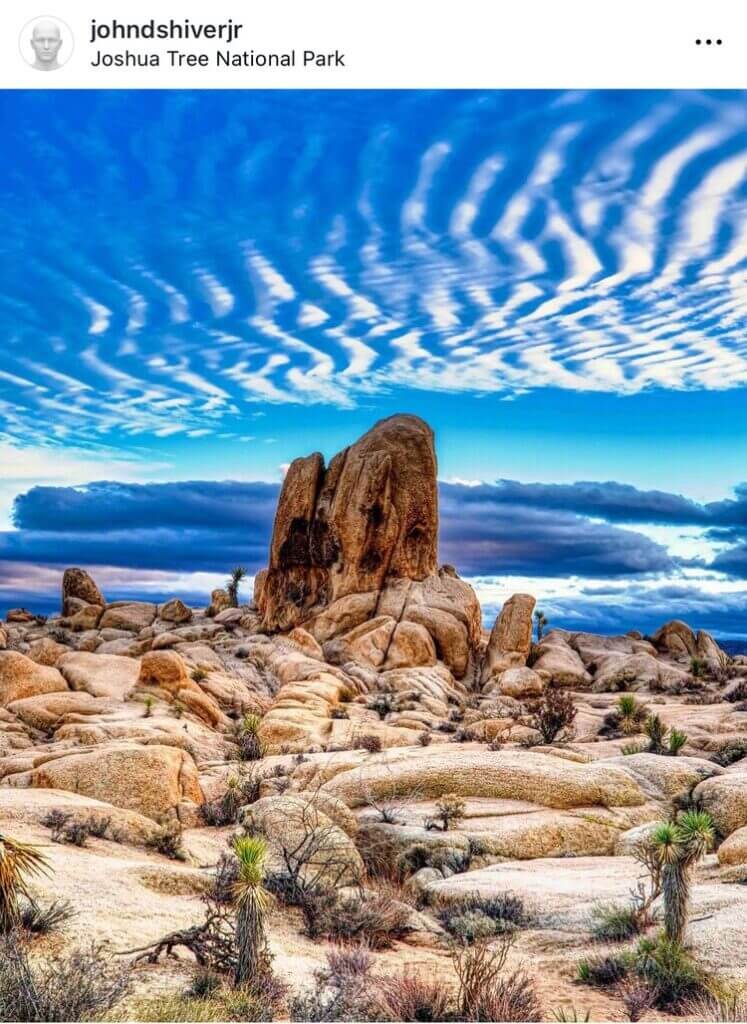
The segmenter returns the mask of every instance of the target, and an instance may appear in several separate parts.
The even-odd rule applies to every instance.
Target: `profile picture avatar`
[[[57,70],[66,64],[72,54],[73,46],[72,34],[68,26],[58,18],[47,16],[40,16],[28,22],[22,30],[19,43],[22,55],[29,65],[38,71],[52,71]]]

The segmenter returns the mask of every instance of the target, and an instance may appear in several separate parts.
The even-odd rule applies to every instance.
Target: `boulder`
[[[75,613],[69,609],[68,603],[70,599],[76,599],[90,605],[105,606],[106,601],[102,593],[88,572],[81,568],[73,567],[66,569],[63,575],[61,602],[62,614],[66,616]]]
[[[726,656],[711,635],[705,631],[699,630],[696,636],[696,655],[699,659],[707,661],[711,667],[720,667],[726,663]]]
[[[634,691],[638,689],[656,690],[660,677],[660,663],[653,657],[647,654],[627,654],[611,652],[599,658],[593,679],[592,691],[599,692]]]
[[[576,689],[587,689],[592,681],[578,653],[566,641],[560,631],[553,630],[538,644],[536,657],[531,667],[551,685],[569,687]]]
[[[62,620],[68,628],[76,632],[84,632],[97,629],[105,609],[102,605],[86,603],[76,598],[69,598],[66,602],[68,613],[66,618]]]
[[[710,814],[721,837],[726,837],[747,825],[747,771],[732,769],[725,773],[702,782],[693,790],[693,797],[698,806]]]
[[[334,457],[327,468],[319,453],[293,461],[286,475],[277,507],[267,572],[254,592],[265,629],[290,629],[344,596],[382,591],[386,579],[422,580],[437,571],[437,510],[436,463],[432,430],[415,416],[399,415],[380,421],[356,443]]]
[[[29,624],[36,621],[36,616],[30,610],[23,608],[17,608],[8,610],[6,617],[6,623],[23,624]]]
[[[493,626],[487,646],[482,676],[484,682],[508,668],[525,665],[531,647],[533,630],[532,614],[536,603],[533,596],[526,594],[515,594],[505,602]]]
[[[131,658],[121,656],[79,651],[67,653],[59,662],[59,669],[72,690],[87,692],[93,697],[103,697],[121,701],[127,700],[136,686],[140,670],[139,664]]]
[[[95,698],[84,692],[62,691],[23,698],[9,705],[8,709],[27,725],[41,731],[54,730],[64,723],[66,716],[82,716],[103,715],[113,710],[111,703],[105,700]]]
[[[5,650],[7,646],[8,636],[7,632],[4,627],[0,623],[0,650]]]
[[[295,627],[288,635],[288,640],[292,642],[310,657],[320,660],[324,658],[322,647],[314,637],[306,630],[301,627]]]
[[[204,692],[188,674],[185,663],[178,653],[168,650],[147,652],[142,658],[137,683],[137,687],[145,692],[173,702],[178,702],[213,728],[228,724],[225,716],[216,701]]]
[[[177,598],[173,598],[158,608],[158,617],[163,621],[177,624],[181,624],[191,621],[193,613],[191,609],[183,602]]]
[[[565,809],[598,805],[605,807],[636,807],[646,803],[647,798],[641,786],[625,771],[606,762],[578,763],[539,753],[509,751],[491,752],[484,749],[470,749],[457,744],[455,749],[404,751],[395,755],[377,755],[356,770],[342,771],[324,785],[324,790],[343,799],[351,807],[364,806],[372,796],[409,796],[415,794],[421,799],[440,797],[447,792],[460,796],[527,801],[550,808]]]
[[[719,864],[725,867],[747,864],[747,824],[733,831],[723,843],[719,847],[717,853]]]
[[[488,694],[493,692],[519,700],[540,696],[545,688],[542,678],[534,671],[526,667],[517,667],[505,670],[498,677],[496,682],[492,687],[489,683],[484,692]]]
[[[5,707],[17,700],[42,694],[68,690],[67,682],[56,668],[40,665],[19,652],[11,651],[0,651],[0,707]]]
[[[224,610],[231,607],[231,601],[227,591],[221,588],[216,588],[211,593],[211,601],[205,613],[208,617],[214,617],[219,614]]]
[[[91,750],[67,753],[50,759],[22,775],[10,775],[1,784],[66,790],[136,812],[157,821],[179,818],[190,807],[204,802],[197,769],[191,756],[184,751],[171,746],[124,744],[110,747],[98,747]]]
[[[62,657],[70,652],[70,648],[53,640],[49,637],[44,637],[32,642],[29,647],[28,656],[38,664],[52,667],[56,666],[59,661]]]
[[[684,622],[677,620],[672,620],[661,627],[651,638],[652,643],[662,653],[677,659],[685,659],[697,656],[697,646],[696,639],[690,627]]]
[[[153,623],[157,613],[157,606],[149,602],[115,602],[107,606],[99,623],[100,629],[113,628],[138,633]]]

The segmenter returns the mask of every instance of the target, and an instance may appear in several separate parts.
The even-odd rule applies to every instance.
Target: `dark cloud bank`
[[[705,505],[661,491],[643,491],[620,483],[526,484],[506,480],[474,487],[440,483],[441,532],[440,560],[455,564],[462,575],[600,578],[596,594],[589,593],[589,607],[611,587],[603,581],[627,581],[628,588],[642,576],[673,571],[685,564],[673,558],[665,548],[634,528],[640,523],[697,528],[726,546],[709,567],[738,579],[747,579],[747,484],[736,487],[735,498]],[[265,482],[186,481],[161,484],[92,483],[84,487],[35,487],[17,497],[14,506],[15,531],[0,532],[0,575],[3,561],[44,565],[88,564],[174,572],[226,572],[239,563],[254,572],[265,564],[279,486]],[[695,608],[699,595],[686,585],[679,596],[658,591],[656,614],[670,617],[673,602]],[[630,627],[630,610],[621,607],[608,626]],[[563,610],[567,618],[585,618],[579,602]],[[651,604],[650,593],[637,593],[640,604]],[[720,614],[715,607],[699,609],[709,617]]]

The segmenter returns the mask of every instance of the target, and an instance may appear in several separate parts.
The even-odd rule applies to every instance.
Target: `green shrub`
[[[182,845],[182,838],[181,831],[178,827],[170,826],[163,826],[145,840],[145,846],[171,859],[186,860],[186,854]]]
[[[597,987],[606,987],[618,984],[624,979],[631,969],[631,957],[620,954],[606,954],[587,958],[580,961],[577,966],[578,978],[579,982]]]
[[[610,941],[619,942],[624,941],[639,933],[639,926],[634,907],[630,905],[615,903],[597,903],[591,909],[592,923],[591,931],[594,937],[601,941]]]
[[[639,941],[635,956],[636,973],[656,992],[655,1005],[658,1009],[676,1011],[681,1009],[690,1001],[707,995],[708,975],[695,961],[691,955],[680,943],[669,940],[661,933],[655,938],[644,938]]]
[[[527,924],[527,916],[524,904],[521,898],[509,892],[489,897],[475,892],[436,908],[436,916],[442,925],[450,934],[464,942],[471,943],[488,936],[508,933]]]

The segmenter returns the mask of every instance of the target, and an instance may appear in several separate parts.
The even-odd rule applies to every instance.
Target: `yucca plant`
[[[237,906],[236,925],[237,963],[235,977],[236,985],[245,985],[258,980],[266,947],[264,924],[270,895],[264,886],[265,868],[268,850],[264,840],[257,837],[237,837],[234,842],[234,849],[238,862],[238,877],[233,889]]]
[[[229,598],[231,607],[238,608],[238,595],[240,586],[242,582],[247,576],[247,570],[243,567],[239,566],[232,570],[229,580],[227,581],[226,588]]]
[[[261,717],[255,714],[246,714],[235,728],[235,737],[238,748],[238,758],[242,761],[251,761],[260,760],[264,755],[264,746],[259,734],[261,723]]]
[[[695,865],[712,847],[716,836],[711,816],[701,811],[689,811],[682,814],[676,822],[661,823],[652,833],[652,843],[662,867],[661,879],[664,904],[664,928],[666,937],[670,942],[682,944],[688,920],[692,871]]]
[[[620,728],[624,734],[629,735],[639,731],[646,717],[646,708],[631,694],[623,694],[618,698],[617,705],[617,711],[620,721]]]
[[[667,731],[666,727],[659,716],[655,714],[651,714],[647,718],[644,725],[644,731],[649,739],[648,752],[656,754],[660,754],[664,752],[664,745]]]
[[[20,919],[19,897],[24,897],[31,900],[28,888],[29,879],[51,871],[45,857],[36,846],[18,841],[0,833],[0,934],[8,933],[18,926]]]
[[[687,734],[673,727],[669,733],[667,739],[667,753],[671,756],[677,756],[682,748],[686,743],[688,738]]]
[[[537,631],[537,642],[541,642],[545,630],[548,624],[548,620],[544,613],[540,610],[536,610],[534,615]]]

